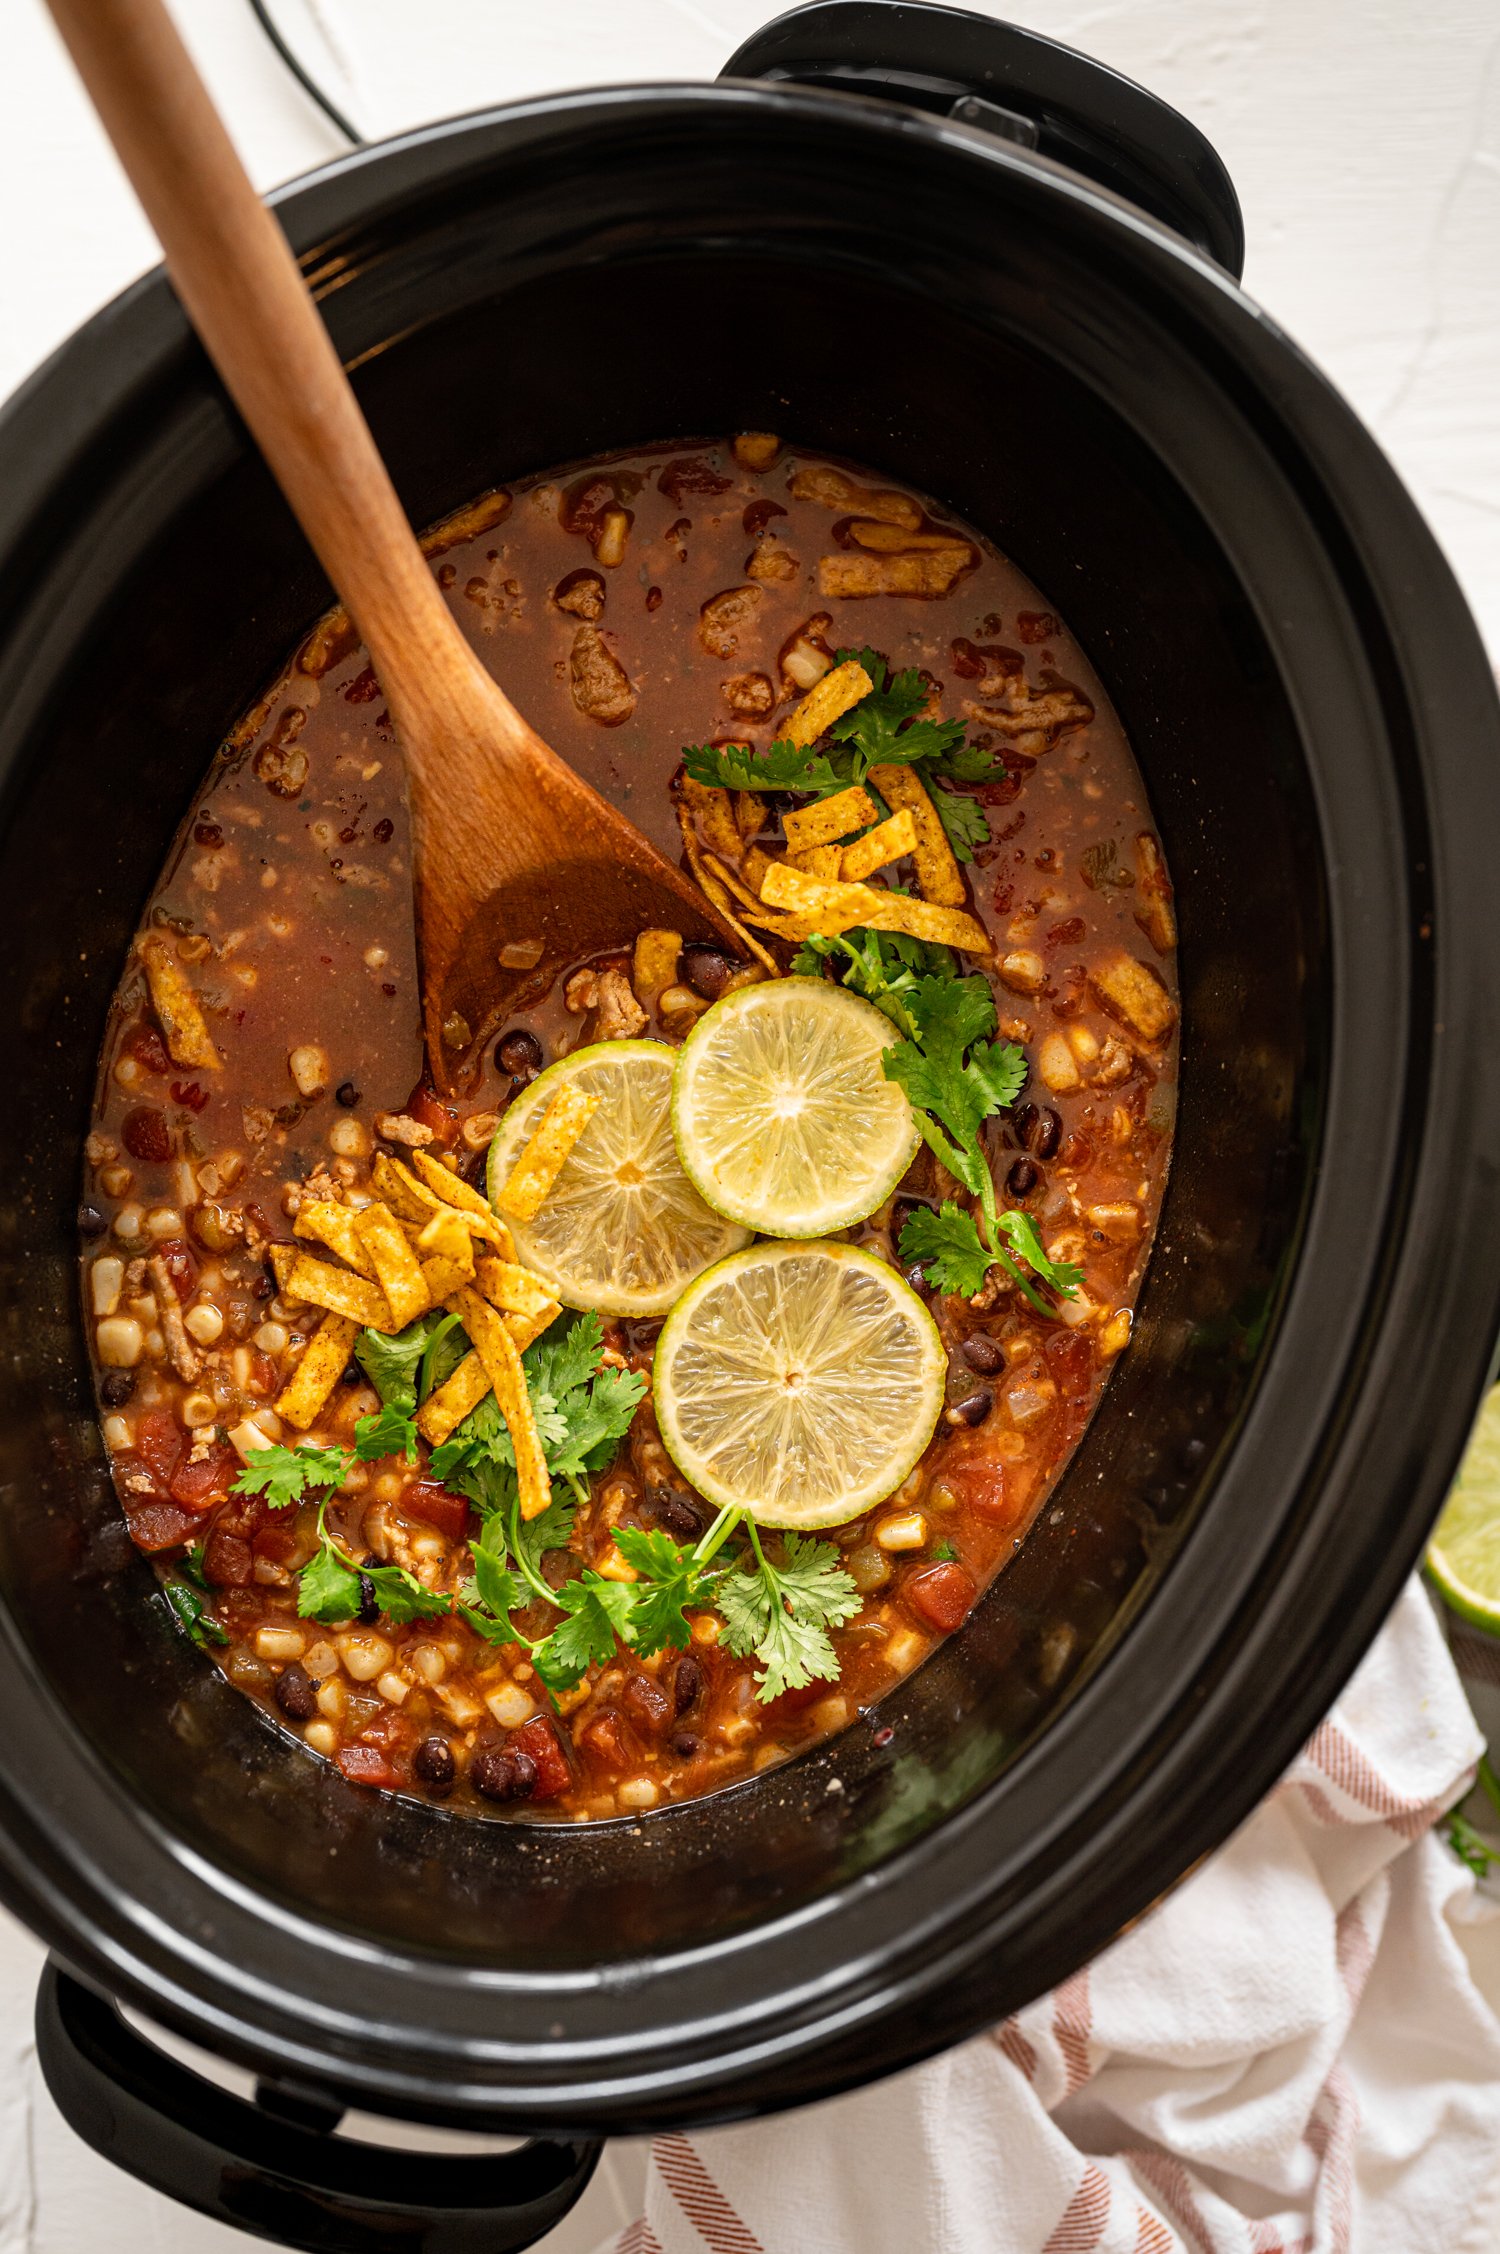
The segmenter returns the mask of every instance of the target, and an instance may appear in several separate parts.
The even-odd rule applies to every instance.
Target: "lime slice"
[[[488,1188],[492,1201],[556,1092],[570,1083],[599,1101],[541,1208],[530,1222],[508,1220],[519,1258],[566,1306],[608,1314],[648,1317],[665,1313],[690,1280],[745,1242],[747,1233],[706,1207],[679,1164],[671,1127],[671,1093],[675,1051],[657,1042],[621,1040],[582,1047],[543,1072],[511,1105],[489,1149]]]
[[[830,981],[798,977],[748,987],[724,997],[696,1025],[677,1059],[672,1123],[684,1169],[714,1210],[751,1228],[781,1237],[818,1237],[861,1220],[884,1203],[910,1164],[920,1142],[910,1105],[900,1088],[883,1077],[881,1056],[901,1037],[888,1019],[867,1002]]]
[[[1494,1388],[1484,1402],[1456,1481],[1430,1542],[1426,1561],[1429,1573],[1447,1604],[1464,1618],[1494,1634],[1500,1634],[1500,1388]]]
[[[722,1261],[688,1288],[663,1327],[654,1363],[654,1405],[664,1445],[690,1485],[717,1506],[737,1506],[764,1525],[801,1529],[835,1525],[856,1517],[902,1484],[932,1437],[944,1395],[946,1355],[934,1323],[922,1302],[890,1265],[850,1245],[824,1242],[761,1243]]]

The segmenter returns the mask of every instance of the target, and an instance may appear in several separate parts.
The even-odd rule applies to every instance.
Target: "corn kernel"
[[[535,1703],[520,1686],[507,1679],[485,1697],[485,1703],[496,1722],[503,1728],[518,1728],[536,1713]]]
[[[328,1721],[320,1721],[308,1725],[304,1732],[304,1741],[316,1752],[331,1757],[338,1747],[338,1734]]]
[[[876,1527],[874,1539],[879,1548],[886,1551],[903,1551],[920,1549],[925,1546],[928,1538],[927,1522],[922,1512],[910,1512],[884,1521]]]
[[[352,1631],[337,1638],[337,1648],[344,1667],[353,1680],[363,1682],[373,1680],[389,1667],[394,1656],[393,1648],[385,1638],[369,1631]]]
[[[289,1662],[301,1659],[306,1643],[305,1632],[300,1628],[288,1627],[264,1627],[257,1631],[255,1638],[255,1651],[259,1658],[274,1662]]]

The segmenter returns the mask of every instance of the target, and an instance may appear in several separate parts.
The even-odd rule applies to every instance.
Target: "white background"
[[[1386,445],[1434,526],[1500,659],[1500,6],[1492,0],[1043,0],[987,8],[1086,49],[1162,94],[1201,124],[1227,161],[1243,201],[1249,240],[1246,285],[1324,366]],[[450,112],[578,83],[712,76],[777,0],[271,0],[279,22],[371,139]],[[38,0],[5,0],[0,10],[0,398],[12,390],[67,333],[155,257],[150,237],[93,122]],[[0,1913],[0,2254],[226,2254],[251,2242],[169,2206],[97,2162],[63,2130],[38,2087],[30,2047],[30,2009],[40,1951]],[[241,0],[175,0],[176,12],[259,185],[269,186],[337,154],[343,144],[288,79]],[[584,2213],[547,2243],[551,2254],[578,2254],[633,2213],[640,2156],[624,2151],[596,2184]]]

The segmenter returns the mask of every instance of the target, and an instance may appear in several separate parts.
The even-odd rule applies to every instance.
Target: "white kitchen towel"
[[[1467,1786],[1483,1746],[1430,1604],[1414,1582],[1341,1699],[1276,1789],[1226,1846],[1126,1937],[1059,1988],[985,2036],[869,2090],[760,2124],[654,2141],[644,2215],[609,2246],[615,2254],[1135,2254],[1491,2254],[1500,2244],[1500,2025],[1475,1982],[1500,1995],[1500,1913],[1431,1827]]]

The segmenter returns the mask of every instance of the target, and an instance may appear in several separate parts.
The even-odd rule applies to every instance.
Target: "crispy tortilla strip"
[[[862,786],[855,785],[804,808],[783,815],[783,828],[789,852],[802,852],[817,846],[835,843],[879,820],[879,810]]]
[[[826,673],[798,703],[786,724],[783,738],[800,747],[810,747],[835,720],[871,693],[875,684],[857,659],[849,658]]]
[[[641,932],[635,941],[631,981],[637,999],[648,1009],[652,1007],[661,993],[675,982],[683,941],[681,933],[665,929],[651,928]]]
[[[703,844],[716,853],[737,859],[741,845],[741,838],[735,818],[731,794],[723,789],[701,783],[690,777],[684,777],[681,788],[683,802],[696,818]]]
[[[443,1258],[435,1258],[421,1262],[422,1272],[431,1305],[437,1306],[453,1296],[456,1291],[472,1279],[473,1269]]]
[[[551,1499],[550,1479],[519,1353],[500,1315],[473,1288],[465,1287],[457,1296],[457,1306],[465,1328],[484,1365],[512,1441],[517,1464],[521,1519],[529,1521],[545,1511]]]
[[[1161,1041],[1176,1022],[1176,1006],[1160,977],[1153,968],[1119,949],[1091,965],[1088,972],[1089,984],[1104,1007],[1150,1043]]]
[[[962,536],[954,532],[914,532],[881,522],[856,521],[848,527],[849,537],[861,548],[880,553],[898,553],[951,549],[960,543]]]
[[[373,1279],[375,1272],[357,1231],[355,1210],[330,1200],[303,1201],[293,1224],[296,1236],[321,1244],[334,1252],[359,1275]]]
[[[977,560],[973,547],[954,544],[915,553],[884,555],[852,550],[821,557],[818,564],[819,592],[827,598],[844,599],[892,595],[931,599],[948,595],[958,578]]]
[[[677,810],[686,858],[694,880],[711,904],[744,941],[747,948],[772,976],[780,976],[780,970],[776,960],[735,914],[731,896],[721,877],[708,866],[689,808],[679,800]]]
[[[387,1207],[377,1202],[360,1211],[355,1224],[390,1309],[395,1328],[400,1329],[430,1308],[431,1301],[421,1265],[397,1219]]]
[[[843,849],[825,849],[838,852],[839,867],[836,873],[844,881],[862,881],[876,870],[917,851],[917,832],[912,810],[903,808]],[[818,867],[809,872],[816,875],[828,873]]]
[[[758,793],[747,791],[736,791],[733,795],[733,803],[736,825],[743,838],[752,838],[758,835],[764,824],[766,816],[765,803]]]
[[[790,865],[825,881],[838,881],[842,875],[845,852],[854,850],[831,844],[813,847],[788,855],[787,860]],[[880,861],[870,866],[881,866]]]
[[[752,845],[746,851],[740,863],[740,874],[747,887],[757,897],[766,871],[771,864],[771,856],[758,845]]]
[[[545,1285],[527,1269],[517,1264],[486,1257],[478,1262],[476,1274],[477,1285],[491,1305],[501,1313],[529,1317],[554,1303]]]
[[[891,489],[873,489],[861,486],[846,473],[825,464],[798,469],[791,480],[791,490],[796,497],[814,501],[837,512],[854,514],[915,530],[922,523],[922,509],[911,496]]]
[[[423,1149],[412,1153],[412,1164],[421,1180],[413,1185],[419,1196],[425,1196],[429,1205],[447,1206],[464,1216],[473,1233],[489,1242],[502,1258],[514,1258],[514,1246],[508,1229],[495,1213],[486,1197]]]
[[[172,1060],[182,1067],[220,1070],[222,1061],[209,1032],[198,997],[175,958],[167,941],[155,933],[140,940],[139,951],[146,973],[151,1000]]]
[[[267,1257],[275,1276],[279,1292],[285,1296],[291,1296],[289,1289],[290,1279],[300,1257],[297,1246],[289,1243],[273,1242],[267,1247]]]
[[[549,1298],[530,1315],[506,1314],[501,1318],[518,1352],[522,1352],[548,1329],[562,1312],[560,1303]]]
[[[347,1365],[360,1324],[350,1317],[329,1313],[307,1344],[291,1380],[274,1404],[277,1414],[300,1431],[312,1427]]]
[[[518,1221],[530,1220],[539,1212],[599,1102],[574,1085],[564,1085],[550,1101],[541,1120],[518,1155],[497,1197],[497,1204]]]
[[[759,898],[741,879],[734,871],[711,854],[706,854],[704,858],[706,866],[725,888],[731,897],[747,908],[760,906]]]
[[[371,1171],[372,1183],[392,1212],[403,1222],[423,1226],[438,1202],[427,1192],[406,1167],[383,1152],[376,1152]]]
[[[863,884],[824,882],[782,863],[768,873],[763,896],[769,906],[785,908],[810,918],[816,931],[833,934],[858,926],[879,930],[900,931],[917,938],[981,954],[992,952],[984,927],[966,913]]]
[[[491,1390],[490,1378],[479,1355],[472,1350],[457,1366],[448,1379],[431,1393],[416,1417],[417,1428],[432,1447],[440,1446]]]
[[[966,901],[965,885],[939,816],[924,783],[908,764],[883,764],[871,770],[870,780],[894,812],[910,812],[916,835],[914,850],[919,884],[923,897],[940,905],[960,908]]]
[[[470,1277],[474,1272],[475,1240],[464,1216],[455,1209],[449,1208],[436,1213],[419,1229],[408,1228],[414,1250],[424,1266],[430,1262],[445,1261],[460,1268]]]
[[[389,1334],[401,1326],[395,1322],[383,1291],[379,1285],[298,1253],[283,1291],[289,1296],[355,1320],[360,1326],[373,1328]]]

